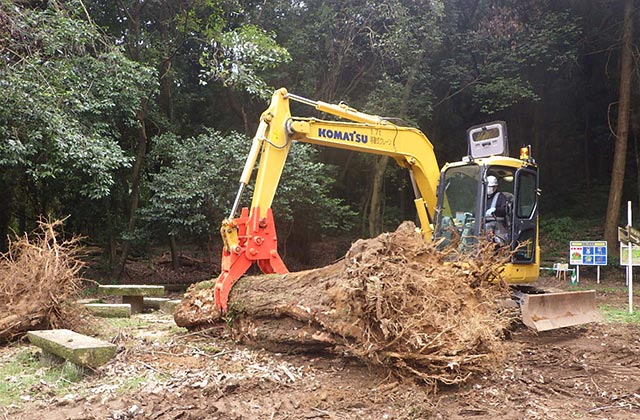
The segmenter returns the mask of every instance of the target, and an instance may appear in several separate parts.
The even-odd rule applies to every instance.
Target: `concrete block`
[[[94,315],[100,317],[130,317],[132,312],[131,305],[129,304],[115,304],[93,303],[83,305]]]
[[[144,297],[157,296],[163,296],[165,293],[164,286],[156,285],[100,285],[98,288],[98,293],[109,295],[122,296],[122,302],[131,305],[131,314],[141,313],[144,308]]]
[[[181,300],[177,299],[179,300],[167,300],[166,302],[162,302],[160,305],[160,310],[165,313],[169,314],[173,314],[178,304],[180,304]]]
[[[98,367],[108,362],[115,354],[117,349],[116,345],[102,340],[80,334],[70,330],[64,329],[56,330],[41,330],[28,332],[27,336],[31,343],[41,348],[46,352],[54,354],[80,366],[92,368]]]
[[[160,309],[161,302],[165,302],[171,300],[168,298],[148,297],[144,297],[143,302],[144,308],[148,308],[157,310]]]
[[[98,285],[98,293],[103,295],[122,296],[164,296],[165,292],[164,286],[158,285]]]

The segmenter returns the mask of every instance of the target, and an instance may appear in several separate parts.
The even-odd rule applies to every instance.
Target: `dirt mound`
[[[1,255],[0,267],[0,342],[10,340],[30,330],[40,329],[77,327],[85,324],[80,319],[81,308],[71,302],[77,298],[81,285],[81,279],[78,274],[83,264],[78,258],[78,239],[73,239],[61,241],[57,238],[56,229],[62,226],[61,220],[52,223],[40,222],[39,227],[30,238],[26,235],[10,242],[8,253]]]
[[[503,356],[502,331],[512,320],[496,302],[508,296],[508,289],[495,280],[498,270],[508,256],[497,253],[491,244],[481,245],[472,257],[464,258],[470,262],[456,263],[454,250],[440,251],[432,244],[425,244],[412,222],[405,222],[396,232],[384,234],[372,239],[358,241],[351,248],[344,259],[333,265],[314,270],[283,275],[244,277],[235,285],[230,297],[231,307],[229,316],[221,319],[214,305],[212,283],[194,285],[189,289],[175,315],[176,324],[194,329],[226,321],[234,337],[267,348],[275,347],[280,351],[317,350],[321,348],[354,355],[367,362],[393,368],[398,374],[415,376],[430,384],[442,383],[451,384],[466,381],[472,373],[491,369]]]

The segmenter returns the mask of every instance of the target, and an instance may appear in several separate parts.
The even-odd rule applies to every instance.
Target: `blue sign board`
[[[607,241],[570,241],[570,254],[569,263],[572,265],[607,265]]]

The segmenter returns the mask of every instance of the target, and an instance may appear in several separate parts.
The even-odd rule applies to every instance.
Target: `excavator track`
[[[525,325],[536,331],[544,331],[602,321],[603,317],[597,308],[595,300],[595,290],[577,291],[556,291],[540,289],[529,286],[514,286],[514,294],[520,306],[522,320]]]

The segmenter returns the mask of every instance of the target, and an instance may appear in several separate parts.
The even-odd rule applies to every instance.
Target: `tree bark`
[[[180,261],[178,252],[178,248],[176,240],[175,235],[168,235],[170,250],[171,254],[172,266],[174,270],[178,270],[180,267]]]
[[[234,335],[246,343],[252,343],[274,351],[313,351],[336,345],[336,337],[326,331],[341,331],[345,334],[354,327],[349,324],[355,321],[343,313],[334,310],[331,297],[332,288],[342,273],[338,270],[331,271],[320,269],[283,275],[268,275],[244,277],[233,287],[230,308]],[[177,324],[189,328],[214,324],[223,320],[215,315],[217,311],[215,307],[207,308],[207,303],[214,305],[205,298],[186,295],[174,316]],[[189,311],[184,304],[185,298],[187,302],[197,300],[204,302],[199,311]],[[190,309],[197,309],[190,304]]]
[[[171,71],[173,63],[173,56],[162,59],[160,64],[159,75],[159,87],[160,87],[158,99],[158,103],[161,111],[170,123],[173,123],[174,117],[172,90],[173,84],[173,79]]]
[[[369,211],[368,230],[369,235],[372,237],[379,235],[383,230],[383,210],[384,195],[383,190],[385,173],[389,160],[388,156],[377,156],[374,168],[372,190]]]
[[[13,186],[2,177],[0,177],[0,196],[2,199],[0,202],[0,252],[5,253],[8,249],[8,243],[7,236],[9,232],[9,227],[11,222],[13,210],[13,195],[14,190]]]
[[[141,176],[147,145],[147,136],[145,122],[147,116],[145,104],[141,104],[141,107],[137,114],[137,116],[140,126],[138,132],[138,141],[135,159],[131,176],[128,223],[125,231],[125,235],[130,237],[135,227],[139,198],[139,189]],[[129,33],[126,38],[126,47],[130,58],[134,61],[141,62],[140,48],[141,30],[141,18],[143,9],[147,6],[147,2],[141,2],[135,3],[130,7],[121,0],[117,0],[117,3],[120,8],[127,16]],[[128,238],[123,241],[122,252],[112,271],[112,277],[116,280],[120,280],[124,271],[127,259],[131,249],[131,243]]]
[[[374,167],[373,181],[372,188],[369,211],[369,235],[373,237],[381,233],[384,229],[383,211],[384,197],[384,186],[385,172],[389,162],[390,158],[386,156],[380,156],[376,158],[376,163]],[[416,75],[425,53],[421,53],[414,62],[408,74],[407,80],[404,86],[400,108],[400,116],[403,118],[408,118],[409,102],[416,79]]]
[[[585,187],[586,191],[591,191],[591,179],[590,166],[590,150],[589,146],[591,137],[591,131],[589,113],[589,103],[587,95],[586,86],[583,90],[583,99],[585,111],[584,112],[584,128],[583,151],[583,159]],[[591,194],[586,194],[587,207],[591,205]]]
[[[623,39],[620,70],[620,84],[617,127],[616,131],[614,156],[610,188],[605,224],[605,236],[613,255],[617,255],[618,251],[614,245],[617,241],[617,233],[624,181],[627,153],[630,107],[631,83],[633,66],[632,57],[633,22],[633,0],[626,0],[624,8]]]
[[[235,98],[234,92],[230,88],[226,88],[226,98],[231,110],[235,112],[242,120],[245,132],[245,133],[249,134],[254,132],[257,126],[253,127],[250,123],[249,118],[246,111],[238,102]]]
[[[145,124],[146,112],[140,111],[138,114],[139,123],[140,123],[138,144],[135,162],[133,168],[131,179],[131,188],[129,212],[126,235],[129,236],[134,232],[137,217],[136,214],[139,203],[139,195],[141,175],[146,155],[146,150],[148,139]],[[116,280],[120,280],[122,276],[131,247],[131,241],[127,238],[124,242],[122,253],[118,262],[112,273],[112,277]]]
[[[630,131],[632,136],[633,142],[633,147],[635,160],[636,170],[636,185],[640,185],[640,151],[638,141],[639,136],[640,138],[640,116],[637,111],[631,111],[631,127]],[[639,204],[640,202],[640,188],[637,188],[636,194],[638,194],[637,198]]]
[[[640,154],[638,148],[638,142],[637,140],[638,138],[634,129],[632,133],[633,139],[633,145],[634,155],[636,170],[636,185],[640,185],[637,181],[640,181]],[[637,188],[637,194],[638,194],[637,198],[639,203],[640,203],[640,189]]]

